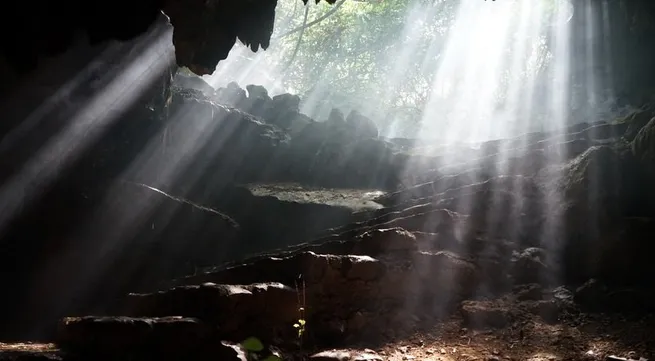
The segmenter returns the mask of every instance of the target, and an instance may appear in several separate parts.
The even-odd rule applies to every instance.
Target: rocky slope
[[[63,358],[135,356],[139,359],[204,358],[241,359],[243,351],[233,344],[251,336],[284,349],[297,347],[297,330],[291,326],[302,317],[307,326],[302,340],[305,346],[328,347],[356,341],[397,337],[460,313],[465,323],[503,328],[511,315],[492,304],[521,287],[538,287],[540,295],[530,307],[547,320],[556,321],[570,302],[589,309],[648,311],[653,269],[650,265],[655,209],[652,166],[654,110],[647,107],[613,123],[580,124],[553,134],[530,134],[514,139],[488,142],[448,153],[419,154],[400,150],[369,132],[343,131],[347,129],[364,129],[365,120],[335,118],[322,123],[309,120],[299,133],[279,125],[272,107],[258,117],[245,113],[258,96],[262,107],[276,103],[251,86],[245,99],[234,104],[242,110],[221,105],[201,94],[173,88],[169,111],[187,113],[187,126],[210,119],[224,129],[237,128],[239,137],[224,138],[225,130],[216,132],[214,153],[203,149],[199,158],[217,155],[187,169],[205,170],[210,163],[221,177],[204,174],[190,178],[206,180],[190,184],[183,178],[164,185],[170,194],[144,184],[135,187],[147,197],[129,194],[126,199],[162,198],[158,202],[176,202],[175,208],[188,207],[202,214],[201,225],[176,217],[154,240],[175,243],[176,231],[193,235],[196,257],[206,256],[208,251],[201,247],[202,234],[242,240],[266,236],[243,228],[255,225],[244,218],[279,217],[268,226],[298,220],[292,212],[289,219],[260,202],[245,208],[241,202],[249,197],[278,205],[286,201],[269,195],[263,197],[234,184],[283,184],[290,181],[313,185],[385,188],[391,192],[374,199],[382,207],[348,212],[331,226],[324,223],[313,233],[296,233],[298,239],[281,243],[269,242],[251,250],[268,253],[219,267],[195,270],[194,274],[117,299],[98,316],[63,318],[56,339],[65,352]],[[315,177],[305,157],[325,153],[332,152],[317,170],[322,176]],[[386,179],[378,182],[377,167],[391,173],[402,186],[393,192]],[[349,153],[379,157],[377,161],[349,157]],[[573,299],[557,296],[573,286]],[[159,215],[168,208],[157,203],[151,206]],[[350,147],[370,147],[358,152],[348,153]],[[266,164],[274,164],[270,172],[260,172]],[[360,168],[363,178],[348,172]],[[265,208],[254,214],[242,209]],[[141,233],[132,239],[150,239]],[[224,196],[225,186],[234,200]],[[292,243],[296,246],[269,251]],[[217,262],[212,256],[203,263]],[[315,141],[319,136],[331,143]],[[189,199],[201,199],[203,206]],[[240,239],[239,231],[250,235]],[[313,141],[298,142],[306,136]],[[298,109],[287,107],[291,115]],[[187,213],[176,210],[177,217]],[[176,229],[183,224],[192,228]]]
[[[547,289],[561,285],[579,285],[593,278],[614,288],[646,285],[654,274],[650,262],[655,205],[653,193],[653,109],[647,107],[613,123],[578,124],[551,134],[533,133],[510,139],[452,146],[415,147],[412,141],[381,139],[372,121],[356,111],[346,116],[335,109],[327,120],[313,120],[298,112],[299,98],[288,93],[272,97],[262,87],[230,85],[226,89],[195,91],[176,83],[169,45],[152,65],[153,80],[128,109],[114,110],[115,122],[93,127],[94,120],[110,118],[104,113],[80,122],[74,115],[80,104],[108,97],[101,89],[86,86],[99,79],[82,81],[68,103],[51,107],[37,123],[43,132],[17,131],[2,144],[3,187],[31,174],[36,181],[16,194],[4,191],[5,209],[1,219],[3,249],[0,269],[5,289],[13,296],[2,300],[2,338],[53,336],[55,321],[66,315],[121,315],[133,318],[72,318],[63,323],[58,334],[63,346],[101,351],[106,346],[122,352],[164,344],[184,331],[198,353],[205,342],[236,341],[253,334],[272,344],[296,339],[291,324],[298,320],[298,285],[308,324],[307,342],[321,345],[384,335],[376,330],[410,330],[418,321],[432,322],[460,309],[465,299],[501,296],[519,284],[538,283]],[[94,72],[100,75],[122,67],[149,36],[171,36],[170,29],[157,28],[135,43],[116,45],[109,56],[101,57]],[[67,154],[91,134],[97,138],[64,167],[50,167],[54,155]],[[76,135],[52,148],[50,136],[71,129]],[[97,337],[96,332],[116,335],[127,350],[111,343],[114,336]],[[214,269],[210,266],[237,260]]]

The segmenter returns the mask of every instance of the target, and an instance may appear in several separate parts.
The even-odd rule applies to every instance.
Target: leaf
[[[302,326],[303,326],[307,323],[306,322],[304,319],[300,319],[299,321],[298,319],[298,323]]]
[[[295,328],[299,328],[300,326],[300,324],[296,323],[292,326]]]
[[[263,350],[264,349],[264,345],[262,343],[258,338],[254,337],[250,337],[245,340],[241,344],[243,348],[247,351],[255,352],[259,352]]]

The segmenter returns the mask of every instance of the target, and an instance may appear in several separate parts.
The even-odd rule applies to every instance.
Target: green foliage
[[[375,119],[379,126],[385,128],[393,122],[403,123],[408,130],[419,120],[432,95],[433,85],[450,32],[453,27],[461,1],[441,0],[344,0],[332,5],[310,2],[308,20],[304,21],[305,8],[295,0],[279,0],[277,10],[277,16],[271,49],[263,57],[266,69],[277,69],[284,74],[277,75],[286,91],[302,95],[307,105],[305,111],[318,120],[326,119],[331,109],[336,106],[346,113],[355,107]],[[547,66],[549,57],[545,40],[535,39],[537,46],[525,61],[520,76],[533,77]],[[546,9],[543,21],[548,21],[563,0],[542,0]],[[497,90],[499,100],[506,94],[511,61],[507,61],[502,77],[505,85]],[[521,2],[517,0],[504,0],[513,4],[512,9],[517,12]],[[508,44],[507,55],[513,50]],[[303,24],[310,24],[302,32]]]
[[[302,337],[305,331],[305,326],[306,322],[304,319],[300,318],[297,323],[296,323],[292,326],[297,329],[299,338],[303,338]],[[303,308],[300,308],[300,310],[303,310]]]
[[[275,361],[282,361],[282,358],[276,355],[272,354],[262,358],[261,352],[263,352],[265,348],[262,342],[258,338],[254,337],[249,337],[240,344],[247,353],[248,360]]]
[[[382,102],[396,108],[421,105],[425,102],[431,74],[423,74],[420,69],[425,57],[429,55],[431,42],[442,41],[453,18],[455,2],[439,1],[434,2],[402,0],[368,1],[345,1],[339,10],[316,25],[306,29],[302,44],[293,62],[284,75],[284,86],[302,94],[313,92],[323,93],[319,98],[329,98],[331,103],[324,112],[333,106],[348,109],[361,104],[373,104]],[[429,9],[431,13],[421,18],[422,31],[419,39],[411,39],[403,34],[408,12],[419,4],[422,10]],[[402,70],[394,69],[401,47],[414,47],[414,51]],[[297,33],[279,39],[278,45],[281,52],[290,55]],[[311,8],[312,19],[320,17],[331,10],[331,5],[320,4]],[[290,12],[291,6],[287,0],[282,0],[278,8],[279,14]],[[390,75],[394,72],[404,72],[394,77],[403,79],[397,84],[391,84]],[[292,21],[293,27],[301,26],[300,16],[296,15]],[[275,32],[284,33],[284,29],[278,28]],[[387,89],[394,89],[392,94],[387,93]],[[323,91],[319,89],[326,86],[327,90]]]
[[[261,340],[256,337],[250,337],[240,343],[242,348],[246,351],[248,360],[269,361],[283,361],[280,357],[274,354],[263,357],[261,353],[265,351],[265,347]],[[297,329],[297,333],[301,348],[302,348],[302,342],[305,331],[306,322],[305,317],[305,306],[306,298],[304,281],[303,280],[300,286],[296,282],[296,288],[298,296],[298,305],[299,317],[296,323],[292,324],[294,328]],[[301,280],[302,276],[300,276]]]
[[[251,352],[259,352],[263,350],[264,349],[264,345],[263,344],[258,338],[254,337],[249,337],[241,343],[242,346],[246,351]]]

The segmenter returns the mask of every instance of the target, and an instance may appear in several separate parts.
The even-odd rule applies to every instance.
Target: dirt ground
[[[503,329],[471,330],[461,326],[461,320],[455,319],[437,325],[431,330],[415,333],[407,338],[392,341],[380,347],[364,345],[338,350],[343,354],[347,353],[351,356],[342,360],[427,361],[501,361],[505,360],[548,361],[582,360],[587,361],[605,360],[612,361],[611,356],[636,360],[652,360],[655,355],[655,317],[650,315],[637,319],[629,319],[619,316],[581,314],[574,319],[566,320],[552,325],[536,319],[513,325]],[[0,343],[0,360],[14,359],[17,354],[47,355],[57,352],[54,344],[32,344],[28,343],[14,344]],[[292,360],[308,359],[309,354],[303,353],[294,355],[288,358]]]
[[[501,329],[472,330],[462,326],[462,320],[458,318],[436,325],[433,329],[415,333],[407,338],[392,341],[380,347],[364,345],[343,350],[351,355],[350,360],[419,361],[471,361],[475,360],[492,361],[561,361],[574,360],[595,361],[600,360],[617,361],[621,359],[636,360],[652,360],[655,355],[655,315],[628,318],[618,315],[582,314],[570,315],[555,323],[547,323],[537,317],[520,321]]]
[[[642,358],[651,359],[655,344],[655,327],[651,318],[646,326],[644,320],[627,321],[619,318],[603,316],[590,318],[577,325],[568,325],[564,323],[550,324],[535,320],[500,330],[470,330],[461,327],[458,321],[448,322],[440,325],[430,332],[413,334],[409,339],[390,343],[375,352],[384,360],[392,361],[409,360],[431,361],[510,360],[548,361],[571,360],[604,360],[611,356],[638,359]]]
[[[389,340],[381,345],[360,344],[337,350],[318,350],[287,353],[284,359],[289,361],[306,360],[318,352],[327,352],[328,358],[313,358],[318,361],[373,361],[471,361],[475,360],[490,361],[559,361],[578,360],[589,361],[652,360],[655,356],[655,314],[636,314],[629,316],[619,314],[587,313],[574,310],[561,311],[556,319],[551,319],[529,312],[526,302],[520,304],[501,301],[501,307],[507,307],[512,315],[511,321],[501,328],[474,329],[467,327],[461,315],[457,314],[448,320],[412,333],[406,337]],[[16,360],[19,354],[21,359],[50,359],[58,353],[54,344],[17,343],[13,344],[0,343],[0,360]],[[369,330],[376,333],[380,330]]]

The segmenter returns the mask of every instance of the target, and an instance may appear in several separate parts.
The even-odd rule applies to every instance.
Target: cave
[[[602,338],[605,346],[560,346],[550,359],[615,357],[626,361],[653,355],[655,344],[635,336],[655,330],[651,260],[655,223],[655,2],[592,0],[568,2],[567,32],[545,31],[542,47],[564,53],[548,72],[536,73],[530,95],[508,86],[506,92],[520,100],[488,105],[485,59],[462,61],[451,53],[472,51],[465,46],[441,44],[444,70],[435,79],[453,77],[452,84],[428,85],[422,122],[431,106],[462,112],[464,108],[522,113],[524,104],[551,111],[551,122],[485,139],[449,142],[420,136],[432,127],[400,135],[381,118],[395,114],[372,106],[318,107],[327,96],[316,83],[303,95],[255,84],[214,85],[207,81],[243,47],[255,56],[276,50],[274,33],[279,0],[150,0],[136,3],[122,0],[100,5],[76,0],[42,4],[11,2],[1,29],[0,140],[0,277],[5,293],[0,306],[0,361],[29,357],[64,360],[88,359],[250,359],[390,360],[432,356],[525,357],[549,342],[528,323],[575,334],[579,343]],[[305,19],[288,33],[300,34],[285,71],[291,66],[306,31],[346,6],[401,6],[368,0],[325,0],[324,16],[308,23],[307,12],[321,2],[302,0],[293,9]],[[343,28],[325,24],[327,31],[313,36],[344,51]],[[472,135],[490,124],[438,124],[440,136],[456,128]],[[433,101],[437,88],[466,99],[465,107]],[[528,342],[517,350],[504,349],[502,337]],[[479,329],[489,330],[492,341],[470,341]],[[424,347],[435,324],[444,336]],[[476,44],[488,58],[496,57],[492,45]],[[558,121],[559,102],[569,102],[568,114]],[[461,334],[470,340],[466,346],[447,338]],[[611,92],[611,106],[599,100],[603,91]],[[403,43],[407,59],[419,51]],[[363,50],[371,39],[362,35],[359,45]],[[416,11],[398,23],[409,25]],[[599,92],[579,90],[590,84]]]

